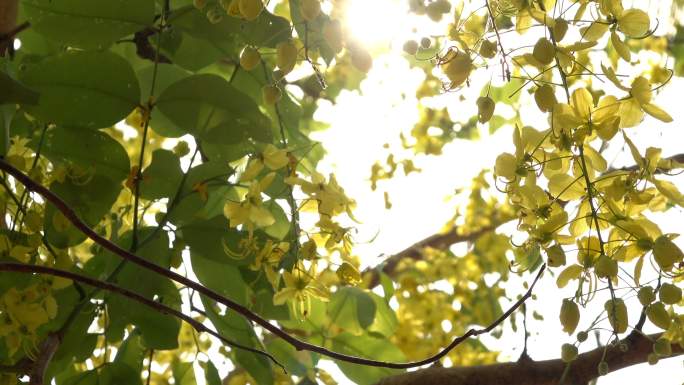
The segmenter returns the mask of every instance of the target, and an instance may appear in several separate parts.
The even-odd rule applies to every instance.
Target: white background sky
[[[357,226],[357,240],[369,240],[378,235],[371,243],[359,245],[356,250],[361,257],[364,265],[375,265],[382,254],[390,255],[437,231],[454,213],[453,193],[455,188],[468,186],[471,178],[484,168],[491,168],[498,153],[512,150],[512,127],[504,127],[490,137],[487,127],[481,127],[482,141],[458,140],[446,146],[441,157],[421,157],[416,163],[424,172],[405,177],[399,171],[396,178],[388,182],[381,182],[377,192],[370,191],[370,166],[377,160],[383,161],[388,153],[382,148],[385,142],[396,142],[400,131],[407,132],[419,118],[413,94],[422,79],[422,71],[409,68],[401,53],[401,46],[406,39],[444,33],[444,26],[421,22],[406,12],[408,0],[347,0],[350,5],[346,24],[353,34],[371,47],[384,48],[384,53],[376,57],[372,71],[362,84],[360,93],[343,91],[335,106],[323,106],[316,117],[331,124],[329,129],[316,135],[329,153],[320,166],[333,171],[346,192],[358,201],[357,216],[362,223]],[[676,123],[664,124],[649,118],[637,129],[630,130],[630,136],[642,151],[649,146],[662,147],[664,157],[683,152],[684,134],[680,122],[684,121],[684,112],[681,107],[683,79],[675,79],[656,97],[656,103],[672,114]],[[529,341],[529,350],[533,359],[557,358],[560,353],[560,344],[574,341],[562,332],[558,320],[559,296],[571,296],[572,292],[559,292],[552,277],[547,275],[536,291],[539,299],[530,306],[546,317],[546,322],[531,322],[530,327],[534,334]],[[638,365],[599,379],[601,385],[619,385],[635,383],[655,383],[665,385],[680,385],[684,379],[684,367],[681,357],[660,362],[658,366]],[[453,119],[469,118],[475,111],[473,95],[477,96],[482,86],[474,86],[463,91],[470,103],[457,103],[458,94],[443,94],[438,102],[448,106]],[[521,347],[521,335],[508,330],[502,339],[484,338],[484,342],[493,349],[502,351],[505,360],[518,358]],[[663,232],[681,232],[682,210],[676,207],[665,215],[658,216]],[[651,4],[652,19],[660,11],[661,31],[672,27],[662,24],[669,9],[668,2],[638,2],[638,6],[645,9]],[[607,151],[609,162],[615,154],[615,165],[634,163],[628,155],[621,154],[622,147],[616,146]],[[384,209],[383,191],[389,191],[393,206],[391,210]],[[517,280],[511,287],[510,294],[522,293]],[[595,347],[594,342],[581,344],[581,352]],[[590,309],[583,321],[596,316],[598,309]],[[683,177],[671,179],[684,189]],[[646,326],[645,332],[657,332],[655,328]],[[639,318],[636,312],[630,315],[630,321]],[[419,27],[419,34],[412,33],[412,27]],[[604,303],[597,298],[595,303]]]

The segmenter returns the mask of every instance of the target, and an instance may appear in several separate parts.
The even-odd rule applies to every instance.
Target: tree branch
[[[23,23],[17,27],[16,24],[18,13],[19,0],[2,0],[0,3],[0,57],[4,56],[6,51],[12,54],[13,50],[13,38],[18,33],[29,26],[28,23]]]
[[[44,385],[45,373],[55,353],[60,346],[62,337],[61,333],[50,333],[46,339],[42,341],[38,348],[39,353],[37,358],[33,363],[29,376],[30,378],[29,385]]]
[[[367,366],[406,369],[433,363],[445,356],[450,351],[469,338],[488,333],[506,319],[515,311],[530,297],[535,286],[546,267],[542,266],[527,292],[500,317],[487,327],[483,329],[471,329],[463,335],[454,339],[447,347],[434,355],[420,361],[399,363],[374,360],[339,353],[320,346],[303,341],[289,334],[279,327],[255,313],[246,307],[188,278],[167,269],[123,249],[109,240],[101,236],[80,219],[73,209],[60,198],[46,187],[32,179],[8,163],[4,159],[0,159],[0,169],[5,171],[26,187],[42,196],[45,200],[51,203],[80,231],[100,246],[128,261],[195,290],[210,299],[222,304],[279,337],[297,349],[311,351],[338,360]]]
[[[435,234],[415,243],[403,250],[391,256],[383,262],[383,266],[380,270],[384,273],[390,275],[395,271],[402,259],[407,259],[419,260],[423,258],[422,254],[422,250],[428,247],[435,249],[442,250],[446,249],[452,245],[463,242],[471,242],[476,240],[485,234],[493,231],[501,225],[508,222],[514,218],[496,221],[492,224],[470,233],[464,234],[459,234],[457,226],[447,233]],[[373,288],[379,284],[380,275],[377,267],[371,267],[363,271],[364,275],[370,274],[369,288]]]
[[[378,384],[385,385],[419,385],[428,384],[457,385],[494,385],[498,384],[517,385],[558,385],[567,365],[560,359],[539,361],[525,360],[525,361],[466,367],[442,368],[435,367],[397,375],[383,379]],[[645,336],[635,331],[622,341],[628,345],[628,350],[622,352],[616,344],[607,348],[605,359],[611,372],[645,362],[652,351],[653,341],[661,335],[657,334]],[[599,376],[597,368],[602,359],[605,347],[599,347],[593,350],[579,355],[576,360],[571,363],[564,382],[565,385],[584,385]],[[673,344],[670,358],[684,354],[684,349],[678,344]]]
[[[24,357],[14,364],[0,364],[0,373],[28,374],[31,369],[33,363],[29,358]]]
[[[90,286],[118,294],[127,298],[145,305],[160,313],[171,315],[186,322],[198,332],[203,333],[207,333],[217,338],[227,345],[267,357],[274,363],[285,370],[283,366],[271,355],[264,351],[245,346],[224,337],[217,332],[209,328],[200,322],[185,314],[164,304],[150,299],[139,294],[114,284],[64,270],[44,266],[32,265],[17,263],[10,263],[0,262],[0,271],[7,271],[25,273],[37,273],[60,277],[86,284]],[[57,336],[57,343],[50,343],[51,337],[46,339],[39,349],[42,357],[48,346],[59,347],[59,338],[62,336]],[[40,362],[36,361],[32,373],[36,372],[35,367]],[[41,381],[37,383],[42,385],[42,375],[40,375]]]

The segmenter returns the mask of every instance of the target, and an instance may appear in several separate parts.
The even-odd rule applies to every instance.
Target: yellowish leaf
[[[583,270],[582,266],[575,264],[569,266],[560,273],[557,279],[556,283],[559,288],[563,288],[568,284],[570,280],[577,279],[579,278]]]

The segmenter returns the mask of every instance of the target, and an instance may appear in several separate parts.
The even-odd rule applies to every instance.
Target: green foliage
[[[25,21],[17,51],[0,59],[0,110],[2,186],[0,202],[0,366],[19,371],[0,375],[0,384],[16,384],[35,372],[13,364],[45,365],[45,378],[30,381],[62,385],[198,383],[200,370],[207,385],[336,383],[318,363],[332,352],[377,361],[366,366],[337,355],[333,361],[349,380],[368,385],[402,371],[386,368],[389,363],[424,360],[478,324],[499,338],[506,326],[519,329],[520,309],[540,323],[543,317],[523,306],[509,279],[548,268],[555,277],[561,331],[578,337],[560,347],[563,362],[581,359],[578,347],[592,330],[607,330],[612,341],[645,322],[666,332],[654,344],[650,362],[669,356],[675,343],[684,344],[684,316],[681,312],[684,257],[677,234],[664,234],[655,218],[684,203],[684,197],[670,176],[683,168],[680,158],[665,158],[657,147],[642,149],[631,139],[644,118],[673,121],[654,101],[672,75],[661,64],[675,58],[675,74],[681,75],[683,49],[650,31],[652,18],[641,9],[625,9],[619,0],[579,1],[560,12],[561,1],[492,1],[485,2],[409,1],[411,12],[437,22],[448,15],[450,23],[444,34],[404,44],[405,59],[425,79],[415,94],[420,101],[418,119],[411,131],[399,134],[402,147],[385,145],[386,161],[371,166],[371,187],[375,189],[402,169],[405,175],[421,172],[413,161],[442,154],[452,140],[473,140],[506,128],[513,130],[512,142],[487,170],[457,188],[465,199],[442,232],[362,273],[355,242],[356,204],[332,174],[323,175],[318,165],[326,150],[309,135],[326,124],[315,120],[318,108],[334,102],[344,88],[354,92],[373,65],[372,53],[341,24],[342,4],[312,0],[273,1],[265,7],[261,0],[20,0],[18,18],[0,26],[2,54],[12,41],[5,33]],[[496,347],[471,339],[445,354],[452,366],[495,363]],[[623,146],[635,164],[618,170],[606,160],[604,149]],[[438,104],[445,91],[460,92],[464,114]],[[515,220],[518,233],[513,240],[498,226]],[[531,44],[508,48],[508,35]],[[26,274],[39,268],[56,269],[62,274]],[[197,323],[181,322],[171,311],[181,311]],[[60,337],[53,356],[47,342]],[[448,248],[458,241],[467,245],[457,252]],[[681,39],[682,29],[678,24],[673,40]],[[627,318],[643,311],[646,320]],[[601,361],[600,375],[612,370]],[[152,308],[130,292],[153,302]],[[132,263],[131,253],[146,263]]]

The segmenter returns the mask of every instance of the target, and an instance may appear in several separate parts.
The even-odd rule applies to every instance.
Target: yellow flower
[[[284,254],[288,252],[290,247],[289,242],[282,242],[276,243],[271,240],[268,240],[255,257],[255,258],[250,267],[253,270],[268,269],[272,269],[279,264]]]
[[[284,149],[280,149],[271,144],[268,144],[262,153],[263,162],[268,168],[274,171],[286,166],[289,161],[288,152]]]
[[[224,207],[224,214],[229,220],[230,227],[236,227],[243,224],[251,234],[255,228],[266,227],[271,225],[276,221],[268,209],[262,206],[263,200],[261,196],[262,187],[262,183],[253,183],[242,202],[228,202]]]
[[[274,305],[281,305],[287,302],[290,304],[294,312],[300,319],[305,318],[309,315],[311,308],[311,296],[327,302],[329,299],[329,293],[323,288],[317,285],[313,280],[316,273],[315,264],[312,264],[308,271],[305,271],[302,265],[298,264],[291,272],[285,271],[282,276],[285,286],[273,296],[273,301]]]
[[[673,121],[672,117],[665,111],[651,102],[653,94],[650,82],[645,78],[641,76],[635,78],[631,85],[631,89],[620,83],[616,75],[611,67],[601,66],[607,78],[619,88],[625,91],[629,92],[630,96],[620,101],[619,115],[620,117],[620,127],[624,128],[633,127],[640,123],[643,117],[644,112],[661,121],[668,123]]]
[[[325,245],[326,248],[331,249],[335,247],[338,243],[343,242],[343,248],[342,252],[349,254],[352,248],[352,242],[349,230],[351,229],[343,227],[336,222],[332,221],[328,216],[324,216],[315,224],[321,229],[321,233],[327,235],[327,239]]]
[[[262,153],[258,154],[255,158],[251,159],[240,177],[240,181],[243,182],[250,181],[257,177],[259,173],[263,170],[264,166],[273,171],[277,170],[286,166],[290,162],[290,158],[286,149],[280,149],[269,143],[264,149]]]
[[[570,130],[576,128],[585,127],[596,128],[600,136],[606,140],[610,139],[617,132],[618,120],[617,120],[620,103],[614,96],[606,96],[600,99],[597,106],[594,106],[592,94],[585,88],[579,88],[574,91],[571,97],[570,104],[558,104],[557,114],[554,118],[554,126],[562,130],[569,135]],[[584,139],[580,137],[579,140]]]
[[[326,182],[324,177],[320,174],[314,173],[310,182],[298,177],[290,177],[286,178],[285,182],[292,185],[299,185],[303,192],[318,202],[318,212],[323,215],[326,215],[331,217],[346,212],[353,220],[353,215],[351,211],[356,205],[355,201],[346,196],[342,187],[337,182],[333,174],[330,174],[328,181]]]

